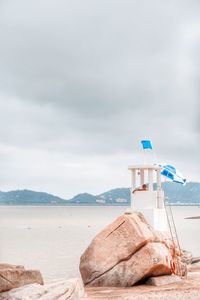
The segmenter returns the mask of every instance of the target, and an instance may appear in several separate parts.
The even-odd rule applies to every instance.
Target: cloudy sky
[[[129,174],[127,169],[128,165],[144,160],[138,141],[145,136],[151,138],[160,160],[175,164],[189,180],[200,181],[200,124],[199,119],[200,83],[200,2],[192,0],[150,0],[39,0],[0,0],[0,190],[20,189],[25,188],[52,193],[67,198],[81,192],[100,193],[115,187],[129,186]]]

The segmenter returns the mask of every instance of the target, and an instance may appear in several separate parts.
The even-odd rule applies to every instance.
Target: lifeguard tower
[[[131,172],[131,211],[138,211],[142,213],[146,219],[152,226],[155,230],[162,231],[168,231],[168,222],[165,209],[164,202],[164,192],[161,186],[161,172],[162,168],[157,165],[143,164],[145,165],[135,165],[128,167]]]

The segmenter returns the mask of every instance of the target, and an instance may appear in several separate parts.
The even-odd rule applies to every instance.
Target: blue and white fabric
[[[174,166],[167,164],[162,163],[158,165],[161,167],[162,167],[161,175],[162,175],[167,178],[173,181],[174,182],[181,183],[179,184],[184,184],[186,183],[186,179],[183,176]]]

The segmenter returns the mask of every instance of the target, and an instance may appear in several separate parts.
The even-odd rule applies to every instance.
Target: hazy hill
[[[29,190],[15,190],[17,191],[1,192],[0,193],[0,204],[9,205],[19,205],[17,204],[24,205],[41,205],[48,204],[46,205],[53,204],[62,204],[66,202],[66,201],[56,196],[43,192],[37,192]]]
[[[162,185],[165,192],[165,195],[167,199],[170,203],[176,203],[180,202],[185,204],[187,203],[192,204],[190,203],[199,204],[200,206],[200,183],[192,182],[187,183],[185,186],[183,186],[179,184],[167,182],[166,182],[162,184]]]
[[[66,200],[50,194],[42,192],[38,192],[27,190],[21,190],[6,192],[0,192],[0,205],[129,205],[130,201],[130,192],[129,188],[117,188],[106,192],[99,195],[93,195],[86,193],[79,194],[72,198],[73,199]],[[183,186],[179,184],[164,182],[163,187],[167,201],[173,204],[192,205],[200,205],[200,183],[190,182]]]

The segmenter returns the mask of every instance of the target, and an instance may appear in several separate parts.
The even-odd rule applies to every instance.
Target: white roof
[[[162,168],[158,165],[142,164],[138,165],[133,165],[128,167],[129,170],[133,170],[146,169],[157,170],[161,170]]]

